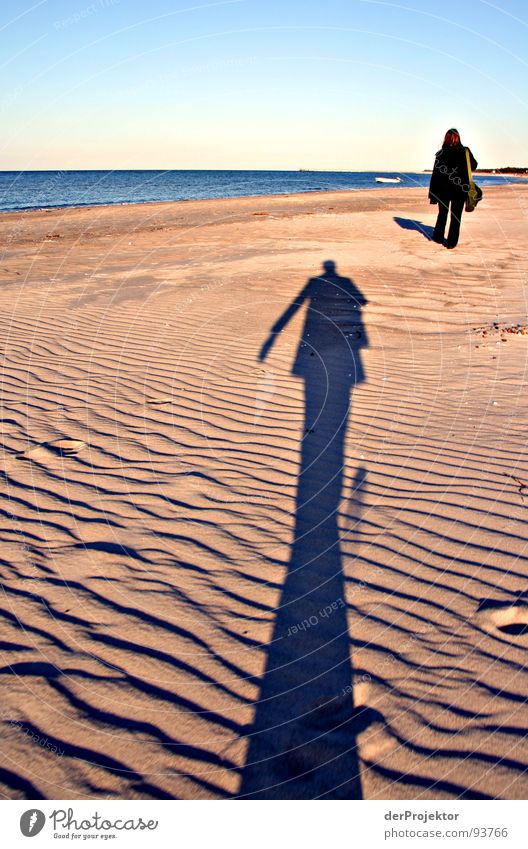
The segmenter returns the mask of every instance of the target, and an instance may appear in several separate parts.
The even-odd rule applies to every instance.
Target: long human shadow
[[[273,327],[259,355],[263,361],[278,335],[304,303],[308,302],[303,333],[292,371],[305,381],[305,417],[295,511],[294,536],[286,579],[283,585],[253,725],[249,731],[249,745],[239,798],[284,799],[361,799],[355,736],[367,719],[366,713],[354,709],[352,694],[352,674],[341,551],[337,516],[343,488],[344,450],[352,387],[365,380],[360,351],[368,344],[360,312],[367,301],[351,280],[338,275],[334,261],[326,261],[320,276],[312,277]],[[353,489],[359,490],[365,476],[362,467],[357,471]]]
[[[424,224],[420,221],[396,216],[394,218],[395,223],[403,229],[416,231],[421,233],[427,240],[432,241],[433,239],[434,228],[432,226]]]

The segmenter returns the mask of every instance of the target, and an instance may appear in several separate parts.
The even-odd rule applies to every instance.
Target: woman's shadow
[[[394,219],[395,223],[403,229],[416,231],[421,233],[428,241],[433,241],[434,229],[432,226],[424,224],[423,222],[417,220],[404,218],[395,215]]]
[[[320,276],[312,278],[275,324],[259,355],[263,361],[278,335],[303,304],[308,301],[303,334],[292,369],[305,383],[305,418],[295,512],[294,535],[286,579],[283,586],[254,722],[249,732],[249,745],[239,796],[266,799],[361,798],[355,735],[370,721],[366,711],[355,711],[352,698],[352,671],[337,513],[342,495],[345,439],[350,408],[351,387],[365,380],[360,351],[368,344],[360,313],[367,300],[350,279],[338,275],[334,261],[326,261]],[[365,473],[361,467],[356,473],[353,489],[359,494]]]

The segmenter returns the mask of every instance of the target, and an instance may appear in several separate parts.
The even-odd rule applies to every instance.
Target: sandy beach
[[[224,798],[527,799],[527,677],[528,613],[526,519],[528,504],[528,396],[525,389],[528,354],[526,217],[528,184],[487,187],[480,207],[463,219],[459,248],[451,252],[429,240],[436,212],[423,189],[393,189],[11,213],[0,215],[2,345],[2,590],[0,612],[2,759],[0,793],[8,799],[220,799]],[[358,338],[350,361],[306,320],[307,303],[295,300],[328,260],[349,289],[355,317],[332,314],[341,338]],[[271,330],[293,303],[285,321],[259,359]]]

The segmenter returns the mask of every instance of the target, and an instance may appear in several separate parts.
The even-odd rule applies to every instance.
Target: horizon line
[[[377,169],[371,168],[367,169],[331,168],[208,168],[163,168],[149,167],[145,168],[139,167],[122,168],[112,167],[99,167],[95,168],[84,167],[80,168],[0,168],[0,173],[22,173],[27,172],[36,173],[59,172],[92,171],[158,171],[162,172],[179,171],[225,171],[244,172],[253,171],[299,173],[385,173],[418,174],[431,169],[409,169],[405,170],[396,168],[392,169],[383,168]]]

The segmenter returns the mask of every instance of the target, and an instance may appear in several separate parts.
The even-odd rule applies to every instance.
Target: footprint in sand
[[[46,443],[46,447],[52,451],[61,455],[69,456],[78,454],[87,445],[83,441],[69,438],[62,438]]]
[[[22,453],[17,455],[15,459],[24,460],[31,460],[39,462],[44,461],[50,456],[50,452],[43,446],[36,446],[36,447],[29,449]]]
[[[17,455],[17,459],[30,460],[40,462],[55,456],[61,456],[66,457],[71,456],[75,456],[87,445],[83,441],[67,438],[59,439],[44,443]]]
[[[477,612],[477,620],[485,630],[498,631],[502,634],[513,637],[528,636],[528,603],[521,601],[517,601],[513,603],[487,602],[483,602],[480,606]]]

